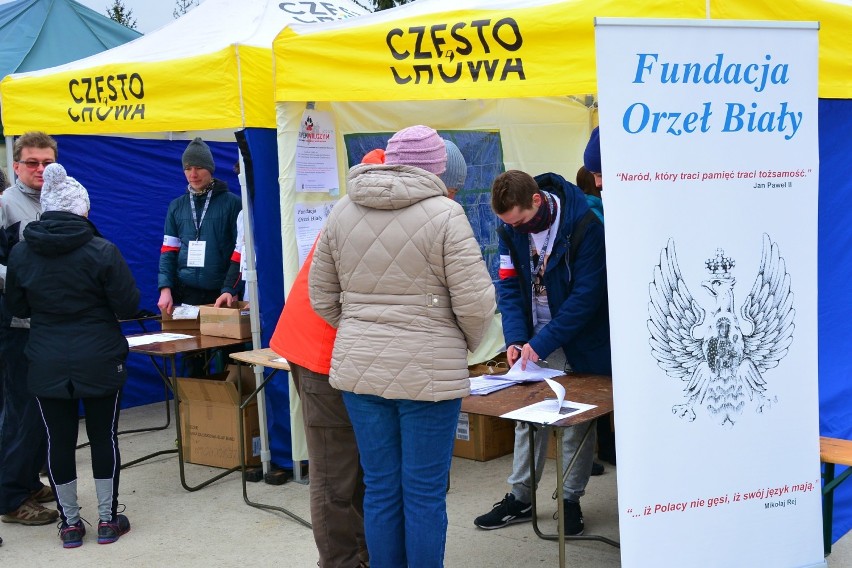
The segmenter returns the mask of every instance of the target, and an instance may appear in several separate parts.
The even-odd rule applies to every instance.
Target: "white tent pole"
[[[258,288],[253,229],[253,219],[248,189],[246,183],[245,165],[240,152],[239,159],[240,169],[239,178],[241,189],[244,231],[244,250],[246,270],[243,275],[246,282],[246,289],[248,300],[251,306],[250,313],[250,323],[252,338],[252,349],[261,349],[262,345],[259,313],[260,305],[258,295]],[[265,477],[270,470],[271,452],[269,448],[265,400],[265,393],[262,389],[258,394],[258,412],[260,436],[262,470]],[[263,366],[255,365],[254,369],[256,389],[264,382]]]
[[[5,136],[6,157],[6,161],[8,170],[10,177],[9,179],[13,184],[16,179],[16,175],[12,166],[13,162],[13,151],[14,137],[10,136]]]

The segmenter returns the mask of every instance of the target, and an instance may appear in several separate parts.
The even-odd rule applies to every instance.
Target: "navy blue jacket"
[[[210,204],[201,225],[200,240],[206,241],[205,267],[187,267],[189,241],[196,239],[196,230],[189,199],[195,199],[196,216],[200,217],[208,195],[189,197],[187,191],[169,204],[164,227],[164,243],[161,249],[158,274],[158,288],[171,287],[173,294],[182,286],[205,290],[231,291],[222,287],[228,272],[237,237],[237,217],[242,207],[240,198],[229,191],[226,182],[215,179]],[[179,244],[166,242],[170,239],[179,239]]]
[[[529,342],[531,346],[541,358],[546,358],[559,347],[563,348],[568,362],[575,372],[611,375],[611,368],[604,231],[601,223],[588,223],[575,259],[569,259],[570,243],[573,228],[585,215],[589,208],[584,194],[580,189],[555,173],[545,173],[534,178],[541,189],[557,196],[561,210],[560,222],[544,276],[552,320],[533,337],[529,235],[514,231],[511,226],[503,224],[498,248],[501,262],[500,278],[496,286],[506,344]]]

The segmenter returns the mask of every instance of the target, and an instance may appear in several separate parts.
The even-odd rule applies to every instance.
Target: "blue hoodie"
[[[603,225],[596,223],[589,223],[575,259],[568,259],[572,229],[589,210],[586,197],[580,189],[555,173],[545,173],[535,178],[539,188],[557,196],[561,208],[560,221],[544,276],[552,319],[533,337],[529,235],[515,231],[510,225],[503,224],[498,247],[501,263],[500,278],[496,286],[506,344],[529,342],[531,346],[541,358],[546,358],[559,347],[563,348],[568,362],[577,373],[611,374],[611,366],[604,238]]]

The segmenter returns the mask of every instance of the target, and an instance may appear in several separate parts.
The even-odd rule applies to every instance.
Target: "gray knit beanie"
[[[197,137],[189,143],[182,156],[182,164],[184,169],[193,166],[207,169],[212,175],[215,170],[215,165],[212,154],[207,144],[199,137]]]
[[[438,175],[448,189],[453,188],[459,190],[463,189],[467,174],[467,165],[464,157],[455,143],[449,140],[444,139],[447,155],[446,169],[443,174]]]
[[[43,212],[54,211],[70,212],[82,216],[87,216],[90,208],[90,200],[86,189],[72,177],[68,176],[63,166],[58,163],[52,163],[44,169],[43,178],[44,182],[40,195],[40,201]]]

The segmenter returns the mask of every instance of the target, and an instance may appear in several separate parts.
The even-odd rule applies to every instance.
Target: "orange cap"
[[[385,150],[380,148],[371,151],[364,155],[361,163],[366,164],[385,164]]]

